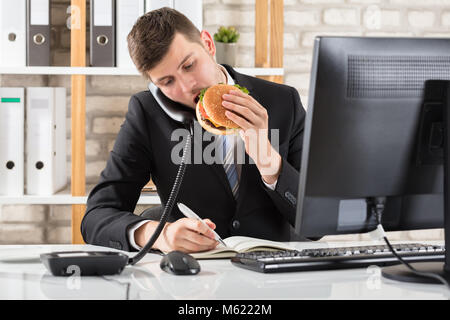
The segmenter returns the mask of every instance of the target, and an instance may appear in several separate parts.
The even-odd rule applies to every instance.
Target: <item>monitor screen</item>
[[[450,39],[410,38],[324,37],[319,37],[315,39],[308,106],[305,127],[295,230],[299,235],[312,238],[327,235],[368,232],[376,227],[376,220],[368,209],[368,201],[375,197],[386,197],[386,205],[382,221],[386,231],[438,228],[443,228],[443,168],[442,161],[421,162],[419,154],[419,129],[424,98],[425,82],[431,79],[450,80]]]

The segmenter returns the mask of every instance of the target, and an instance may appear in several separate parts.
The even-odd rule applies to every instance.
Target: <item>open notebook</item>
[[[293,250],[297,249],[284,243],[250,237],[240,236],[231,236],[222,240],[227,244],[227,248],[221,244],[220,244],[213,250],[191,254],[194,258],[199,259],[206,259],[229,258],[234,256],[238,253],[257,251],[264,250],[276,251],[285,250]]]

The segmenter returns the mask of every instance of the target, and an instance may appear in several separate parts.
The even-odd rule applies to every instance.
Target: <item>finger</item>
[[[222,104],[226,109],[232,111],[237,114],[244,118],[248,121],[254,125],[256,125],[257,122],[258,124],[258,115],[256,114],[250,109],[245,106],[238,105],[227,101],[223,101]]]
[[[243,129],[246,130],[247,130],[253,127],[253,126],[250,122],[236,114],[232,112],[228,111],[226,111],[225,114],[228,118],[234,122]]]
[[[264,117],[268,117],[268,113],[266,108],[261,105],[255,98],[250,95],[246,95],[251,102],[252,100],[253,104],[251,105],[256,106],[256,111],[259,115]]]
[[[227,93],[243,97],[247,97],[251,95],[247,94],[240,90],[236,89],[233,89],[231,90]]]
[[[186,228],[192,231],[194,231],[203,235],[211,239],[214,239],[215,237],[213,232],[206,226],[200,221],[199,221],[195,219],[186,219],[185,226],[186,224]]]
[[[188,231],[185,235],[185,239],[190,241],[199,245],[206,246],[210,246],[214,245],[217,241],[214,239],[212,239],[202,234],[196,232],[190,231]]]
[[[213,248],[217,245],[217,241],[206,237],[204,235],[194,232],[190,231],[185,234],[185,235],[182,240],[182,241],[183,242],[179,244],[191,250],[198,251],[209,250]]]
[[[214,223],[209,219],[203,219],[204,222],[207,223],[207,224],[210,228],[214,230],[216,227],[215,223]]]
[[[224,94],[223,97],[224,100],[227,101],[240,105],[248,107],[251,110],[257,115],[261,114],[261,115],[265,112],[265,108],[262,107],[254,98],[249,95],[237,90],[233,90],[228,94]]]
[[[260,105],[258,101],[252,96],[243,92],[240,90],[233,90],[229,91],[229,95],[230,94],[238,96],[243,97],[250,100],[254,102],[255,104]]]
[[[222,97],[224,101],[227,101],[235,103],[235,104],[246,105],[250,103],[254,103],[247,97],[249,96],[243,97],[241,96],[236,94],[232,94],[232,93],[234,90],[228,94],[224,94]]]

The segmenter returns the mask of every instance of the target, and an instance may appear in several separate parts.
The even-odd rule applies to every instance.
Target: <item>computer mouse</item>
[[[161,269],[171,274],[178,275],[194,275],[200,272],[200,266],[196,259],[190,255],[186,253],[179,251],[171,251],[162,258],[160,265]]]

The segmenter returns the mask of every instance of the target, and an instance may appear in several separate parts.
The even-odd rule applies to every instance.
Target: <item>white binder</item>
[[[173,8],[183,14],[192,21],[195,26],[201,31],[203,26],[203,5],[202,0],[188,0],[190,1],[182,0],[174,0],[174,4]]]
[[[174,6],[174,0],[145,0],[145,12],[149,12],[149,11],[158,9],[164,7],[168,7],[173,8]]]
[[[0,88],[0,195],[19,196],[23,195],[24,191],[24,88]]]
[[[117,67],[122,68],[135,68],[135,66],[131,59],[128,49],[127,41],[127,37],[133,26],[138,18],[144,14],[144,0],[116,0],[116,61]]]
[[[26,0],[5,1],[3,0],[0,3],[0,66],[17,66],[21,67],[26,66]]]
[[[43,87],[41,88],[27,88],[26,117],[26,194],[33,195],[50,195],[65,187],[67,183],[66,166],[66,88],[55,88]]]

